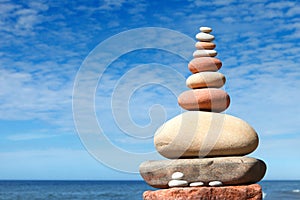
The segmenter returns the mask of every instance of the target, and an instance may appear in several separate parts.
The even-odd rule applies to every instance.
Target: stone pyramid
[[[195,36],[198,41],[195,45],[197,49],[193,54],[194,58],[188,65],[189,70],[193,73],[186,79],[186,85],[191,89],[184,92],[178,97],[178,104],[187,111],[171,119],[165,123],[156,131],[154,139],[155,146],[158,152],[169,160],[164,160],[146,161],[140,165],[140,173],[143,178],[149,185],[163,190],[151,191],[144,192],[144,199],[157,199],[161,200],[172,199],[236,199],[240,200],[247,199],[262,199],[262,194],[261,187],[256,183],[264,177],[266,170],[266,166],[263,161],[255,158],[244,156],[256,150],[258,143],[258,136],[255,130],[247,123],[241,119],[221,112],[225,111],[230,106],[230,97],[224,90],[220,89],[225,83],[226,77],[218,71],[222,66],[222,62],[216,58],[217,52],[213,49],[217,46],[213,43],[214,37],[211,33],[212,29],[208,27],[201,27],[200,32]]]

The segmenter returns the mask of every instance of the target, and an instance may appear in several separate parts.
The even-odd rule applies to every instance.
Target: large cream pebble
[[[154,139],[155,146],[158,152],[163,156],[170,159],[177,158],[187,158],[227,156],[239,156],[246,155],[254,151],[258,145],[258,136],[254,129],[247,123],[241,119],[230,115],[217,113],[198,111],[188,111],[171,119],[165,123],[156,131]]]

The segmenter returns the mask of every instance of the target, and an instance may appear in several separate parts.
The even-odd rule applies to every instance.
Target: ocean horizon
[[[142,180],[0,180],[0,199],[10,200],[17,199],[23,200],[36,199],[70,199],[68,200],[84,199],[119,200],[131,199],[132,200],[140,200],[144,191],[149,190],[158,190],[148,185]],[[258,183],[262,186],[264,198],[266,200],[300,200],[300,180],[264,180]]]

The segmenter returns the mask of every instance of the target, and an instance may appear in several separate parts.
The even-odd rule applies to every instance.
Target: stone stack
[[[159,200],[174,199],[237,199],[241,200],[246,199],[262,199],[262,192],[259,184],[254,184],[262,179],[266,171],[266,166],[264,162],[258,159],[244,156],[256,150],[258,143],[258,136],[254,129],[244,121],[236,117],[221,113],[229,107],[230,101],[230,97],[224,90],[220,89],[225,83],[225,76],[217,71],[223,66],[221,61],[214,57],[218,54],[214,49],[216,45],[212,42],[215,37],[209,33],[213,30],[208,27],[201,27],[200,32],[195,36],[198,41],[195,45],[197,49],[193,54],[194,58],[188,65],[189,69],[193,74],[187,78],[186,85],[192,89],[182,93],[178,98],[178,102],[180,106],[188,111],[173,118],[162,125],[155,134],[154,141],[157,151],[170,160],[146,161],[140,165],[140,174],[148,184],[154,187],[164,189],[155,191],[146,191],[144,194],[144,199],[155,199]]]

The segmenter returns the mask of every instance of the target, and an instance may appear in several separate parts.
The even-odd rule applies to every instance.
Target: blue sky
[[[116,52],[120,49],[135,44],[147,46],[147,39],[153,33],[142,28],[157,27],[175,31],[193,39],[200,26],[212,26],[219,58],[224,63],[220,71],[226,75],[227,81],[224,88],[231,97],[231,104],[226,113],[242,118],[255,128],[260,138],[259,148],[250,155],[262,159],[269,165],[265,179],[300,179],[300,131],[299,103],[300,73],[300,4],[296,1],[270,1],[264,0],[242,1],[234,0],[190,1],[138,1],[134,0],[74,1],[18,1],[0,0],[0,86],[0,123],[1,127],[0,142],[0,179],[140,179],[139,175],[116,170],[98,161],[89,154],[81,141],[76,129],[73,118],[72,102],[73,88],[77,75],[84,66],[89,57],[105,55],[105,49],[101,48],[101,43],[111,38],[111,50]],[[157,37],[158,42],[150,45],[165,45],[175,50],[171,53],[162,49],[138,49],[122,55],[112,62],[102,73],[95,90],[95,115],[104,134],[113,145],[132,155],[150,152],[149,159],[157,158],[152,140],[155,129],[166,120],[182,112],[177,104],[176,95],[186,89],[184,79],[190,75],[187,66],[188,60],[192,59],[194,47],[187,41],[170,32]],[[118,169],[129,165],[135,161],[114,154],[111,147],[95,143],[95,148]],[[140,27],[137,41],[131,42],[126,39],[115,40],[114,35]],[[85,126],[89,127],[89,122],[81,121]],[[145,45],[140,41],[145,36]],[[185,59],[178,55],[186,55]],[[128,94],[131,98],[126,101]],[[98,70],[96,64],[94,70]]]

